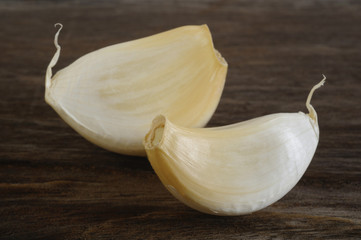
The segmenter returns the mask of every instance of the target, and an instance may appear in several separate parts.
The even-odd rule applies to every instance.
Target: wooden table
[[[204,0],[200,1],[149,1],[145,0],[131,1],[36,1],[2,0],[0,4],[0,233],[0,239],[359,239],[361,235],[361,96],[361,3],[355,0],[333,1],[283,1],[279,0],[263,1]],[[44,101],[44,79],[46,67],[55,51],[53,40],[56,21],[65,25],[59,40],[63,49],[56,71],[63,68],[84,54],[105,46],[150,35],[182,25],[207,23],[213,35],[215,45],[229,63],[229,72],[221,102],[208,126],[217,126],[233,123],[272,113],[306,111],[305,101],[310,88],[320,80],[324,73],[328,78],[326,85],[315,93],[312,103],[318,112],[321,132],[320,142],[312,163],[298,185],[281,200],[259,212],[239,217],[219,217],[202,214],[187,207],[172,197],[161,184],[146,158],[129,157],[108,152],[89,143],[68,127]]]

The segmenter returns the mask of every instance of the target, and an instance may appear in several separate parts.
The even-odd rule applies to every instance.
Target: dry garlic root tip
[[[217,107],[224,85],[227,69],[227,63],[213,47],[212,38],[207,26],[185,26],[148,37],[107,47],[90,53],[80,58],[67,67],[59,71],[52,78],[52,68],[58,60],[60,53],[58,38],[62,25],[58,24],[60,28],[56,34],[54,42],[57,50],[47,69],[45,99],[63,119],[67,123],[80,134],[93,143],[108,150],[119,153],[133,155],[146,155],[142,141],[151,124],[152,119],[159,114],[165,115],[174,122],[183,126],[196,127],[202,127],[207,123]]]
[[[150,163],[164,185],[175,197],[190,207],[205,213],[219,215],[238,215],[247,214],[264,208],[277,201],[293,188],[303,175],[312,159],[319,141],[319,132],[316,112],[310,104],[310,100],[314,90],[322,85],[324,80],[311,90],[306,104],[310,114],[298,113],[282,113],[269,115],[227,126],[212,128],[189,128],[177,125],[163,116],[159,116],[153,120],[153,125],[145,138],[144,143]]]

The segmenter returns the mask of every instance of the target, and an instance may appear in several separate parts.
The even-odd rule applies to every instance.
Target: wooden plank
[[[0,239],[272,239],[359,239],[361,235],[361,160],[361,110],[360,106],[361,86],[361,4],[357,1],[283,1],[279,0],[265,1],[159,1],[83,1],[0,1],[0,8],[0,177]],[[89,143],[68,127],[44,101],[44,79],[46,67],[55,50],[52,42],[55,31],[52,25],[60,21],[65,25],[59,40],[63,49],[57,69],[63,68],[84,54],[105,46],[146,36],[183,25],[207,23],[212,31],[215,46],[229,62],[229,72],[221,102],[208,126],[220,126],[271,113],[307,111],[304,105],[309,89],[322,78],[322,73],[328,77],[326,85],[315,93],[312,103],[318,112],[321,132],[320,144],[313,160],[305,175],[293,190],[272,206],[250,215],[235,217],[215,217],[196,212],[177,201],[165,190],[146,159],[109,153]]]

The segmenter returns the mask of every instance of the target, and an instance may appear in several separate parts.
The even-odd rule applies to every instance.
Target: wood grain
[[[298,1],[253,1],[211,0],[163,1],[159,0],[117,1],[18,1],[2,0],[0,4],[0,194],[0,239],[361,239],[361,100],[361,3],[355,0],[333,1],[308,0]],[[218,217],[201,214],[185,206],[173,198],[163,187],[146,159],[113,154],[90,144],[68,127],[43,100],[45,69],[55,50],[52,42],[55,31],[53,25],[56,21],[63,23],[64,27],[60,40],[63,50],[57,69],[64,67],[86,53],[108,45],[138,38],[183,25],[207,23],[212,31],[215,46],[229,62],[229,72],[221,102],[209,126],[224,125],[271,113],[306,111],[304,104],[310,88],[322,78],[322,73],[328,77],[326,85],[315,93],[312,103],[318,112],[321,132],[320,144],[311,165],[297,186],[282,199],[268,208],[250,215],[235,217]]]

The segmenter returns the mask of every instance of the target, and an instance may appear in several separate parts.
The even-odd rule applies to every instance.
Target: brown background
[[[361,4],[358,0],[332,1],[282,1],[278,0],[260,1],[205,0],[201,1],[106,1],[19,1],[1,0],[0,6],[0,239],[356,239],[361,236],[361,162],[361,110],[360,106],[361,84]],[[113,154],[90,144],[68,127],[43,100],[45,69],[55,50],[53,43],[56,21],[65,24],[59,39],[63,49],[56,71],[66,66],[84,54],[105,46],[142,37],[187,24],[208,24],[213,34],[215,46],[229,62],[229,72],[221,103],[208,126],[218,126],[237,122],[270,113],[306,111],[304,104],[310,88],[322,78],[322,73],[328,77],[326,85],[315,93],[312,103],[318,112],[321,132],[320,143],[312,163],[298,185],[282,199],[268,208],[250,215],[235,217],[216,217],[197,212],[176,201],[163,187],[146,159]]]

